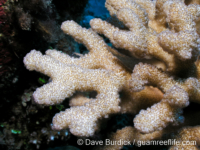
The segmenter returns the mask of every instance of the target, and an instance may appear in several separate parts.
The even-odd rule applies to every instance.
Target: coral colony
[[[147,141],[161,138],[168,126],[175,126],[184,123],[184,116],[181,116],[182,109],[188,106],[190,102],[200,102],[200,62],[198,59],[200,39],[196,31],[198,27],[195,23],[200,15],[200,6],[192,1],[190,5],[186,5],[183,0],[106,0],[105,6],[109,11],[111,16],[119,18],[117,22],[109,22],[98,19],[92,19],[90,22],[91,29],[83,28],[74,21],[66,21],[62,23],[61,28],[63,32],[71,36],[78,42],[84,44],[89,51],[89,53],[79,57],[75,58],[56,50],[47,50],[45,55],[38,51],[33,50],[24,57],[24,63],[27,69],[31,71],[34,70],[43,73],[51,78],[51,82],[37,89],[33,94],[34,99],[36,103],[46,105],[53,105],[62,103],[65,98],[70,97],[77,91],[96,91],[98,95],[94,98],[89,98],[81,95],[76,98],[71,99],[70,104],[71,107],[59,113],[54,116],[52,128],[58,130],[69,128],[72,134],[79,137],[89,137],[94,135],[100,128],[100,123],[103,118],[108,118],[111,114],[122,113],[130,113],[137,114],[133,121],[135,126],[122,128],[110,137],[114,141],[123,140]],[[178,141],[196,141],[195,145],[173,144],[171,149],[197,149],[200,137],[200,126],[193,127],[184,127],[179,133],[176,139]],[[102,37],[97,34],[102,34],[109,39],[112,44],[117,50],[105,43]],[[123,145],[107,145],[102,149],[121,149]],[[123,23],[126,27],[122,29],[117,27],[117,23]],[[142,107],[148,103],[148,108]],[[126,55],[122,52],[126,50]],[[121,92],[123,96],[118,93]]]

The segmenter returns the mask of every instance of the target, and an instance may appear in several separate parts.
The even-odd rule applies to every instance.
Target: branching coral
[[[81,95],[74,97],[70,102],[70,108],[56,115],[53,119],[53,128],[59,130],[65,128],[70,128],[71,133],[78,136],[92,136],[99,128],[99,120],[112,114],[122,112],[140,113],[134,118],[134,128],[130,128],[131,139],[143,140],[143,135],[148,140],[148,134],[159,132],[169,124],[176,125],[185,120],[181,115],[182,109],[188,106],[190,101],[199,103],[200,89],[200,70],[198,58],[200,39],[196,31],[195,22],[200,15],[200,6],[196,4],[187,5],[181,0],[159,0],[155,1],[147,0],[107,0],[105,4],[111,15],[116,17],[128,28],[123,30],[107,22],[100,19],[93,19],[90,23],[92,29],[87,29],[83,28],[73,21],[67,21],[63,22],[61,28],[63,32],[73,37],[76,41],[84,44],[89,51],[89,53],[79,58],[74,58],[61,52],[54,50],[47,50],[46,55],[42,55],[39,51],[33,50],[25,56],[24,63],[27,69],[39,71],[51,77],[52,81],[35,91],[33,95],[35,100],[38,104],[51,105],[60,103],[67,97],[72,96],[75,91],[97,91],[97,98],[87,98]],[[117,50],[108,46],[100,36],[96,32],[105,35],[116,48],[123,49],[129,52],[130,56],[120,53],[122,50]],[[161,64],[164,62],[166,66],[166,70],[158,65],[152,64]],[[131,76],[130,66],[135,67]],[[147,110],[140,110],[150,106]],[[129,61],[134,64],[127,65]],[[178,78],[180,74],[183,78]],[[121,91],[121,96],[118,95]]]
[[[194,21],[199,14],[199,8],[196,4],[188,8],[182,1],[168,1],[164,3],[166,1],[157,1],[156,5],[151,1],[146,1],[158,9],[158,13],[155,14],[155,10],[148,7],[150,5],[145,5],[143,0],[134,1],[130,0],[127,1],[123,0],[119,2],[115,0],[110,0],[106,2],[107,9],[111,11],[111,15],[117,15],[117,18],[125,24],[129,29],[129,31],[120,30],[119,28],[115,27],[108,23],[99,19],[93,19],[90,23],[93,29],[99,33],[103,34],[110,39],[114,46],[124,49],[129,50],[132,55],[136,57],[142,58],[151,56],[165,62],[168,72],[176,72],[180,70],[187,69],[193,64],[197,57],[199,40],[195,29],[195,25]],[[181,65],[181,61],[187,62],[187,65]],[[149,12],[147,16],[144,9],[145,9]],[[170,28],[166,28],[167,22]],[[161,19],[159,14],[163,14]],[[163,9],[159,10],[162,5]],[[163,16],[165,18],[164,23],[163,20]],[[165,25],[165,28],[162,26]],[[155,26],[155,22],[157,23]],[[193,10],[195,11],[188,11]]]
[[[82,42],[87,46],[90,51],[88,55],[78,59],[72,58],[67,55],[54,50],[48,50],[45,57],[41,53],[34,50],[30,53],[24,58],[24,62],[26,66],[29,70],[36,70],[46,74],[52,78],[52,82],[36,90],[33,95],[36,102],[42,104],[50,105],[62,102],[65,98],[70,96],[77,90],[81,91],[90,90],[96,90],[98,94],[95,100],[93,100],[83,106],[75,107],[68,109],[63,113],[58,114],[54,117],[53,124],[53,128],[60,129],[70,127],[72,133],[76,135],[82,136],[86,136],[93,135],[95,130],[97,126],[96,122],[98,118],[105,116],[111,113],[119,112],[120,108],[118,105],[120,101],[118,92],[120,91],[127,82],[130,77],[130,74],[122,68],[115,58],[108,50],[107,46],[101,38],[94,32],[89,30],[83,29],[74,22],[68,21],[63,23],[62,28],[65,32],[69,32],[78,40]],[[102,52],[100,56],[98,53],[101,47]],[[96,69],[102,66],[106,69]],[[67,117],[69,119],[62,119]]]

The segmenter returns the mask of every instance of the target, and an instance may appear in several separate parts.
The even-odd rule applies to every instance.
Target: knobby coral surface
[[[130,139],[143,140],[151,140],[155,137],[145,139],[145,135],[138,136],[141,134],[153,134],[157,132],[161,136],[161,131],[168,125],[177,125],[184,122],[184,118],[181,114],[183,108],[188,106],[190,101],[200,103],[200,64],[198,60],[200,39],[196,29],[196,22],[200,14],[200,6],[194,2],[187,6],[183,0],[159,0],[155,1],[147,0],[107,0],[105,6],[109,11],[111,16],[118,18],[118,21],[124,24],[127,28],[121,29],[107,22],[100,19],[93,19],[90,21],[91,29],[87,29],[83,28],[73,21],[67,21],[63,22],[61,28],[63,32],[71,36],[78,42],[84,44],[90,52],[79,58],[75,58],[61,52],[54,50],[47,50],[44,56],[39,51],[33,50],[25,56],[24,63],[27,69],[34,70],[48,75],[52,81],[36,90],[33,95],[35,100],[38,104],[51,105],[60,103],[66,98],[72,96],[75,91],[97,91],[97,98],[88,98],[83,95],[79,95],[73,98],[70,102],[71,107],[55,115],[53,119],[53,129],[62,130],[60,129],[69,128],[72,134],[79,136],[90,136],[94,135],[96,131],[100,129],[100,120],[107,118],[110,114],[119,113],[139,113],[134,119],[134,128],[125,128],[116,133],[124,133],[123,130],[130,130]],[[117,50],[107,45],[102,38],[97,33],[105,35]],[[122,97],[118,94],[123,92]],[[130,69],[133,69],[132,74]],[[158,138],[157,133],[155,138]],[[140,110],[148,108],[147,110]]]

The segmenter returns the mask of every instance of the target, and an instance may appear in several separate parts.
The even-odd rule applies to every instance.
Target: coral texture
[[[170,147],[170,150],[178,149],[179,150],[179,149],[190,150],[196,150],[200,149],[196,146],[200,144],[199,135],[200,137],[200,127],[198,126],[194,127],[188,127],[184,128],[178,132],[180,133],[178,134],[176,139],[178,142],[179,143],[172,145],[174,146]]]
[[[128,131],[117,131],[123,138],[127,138],[141,140],[147,136],[146,140],[151,140],[155,137],[148,138],[148,134],[156,132],[160,135],[162,130],[169,125],[177,125],[183,122],[185,117],[181,116],[182,109],[188,106],[190,101],[200,103],[200,64],[198,60],[200,39],[196,29],[196,21],[200,15],[200,6],[197,4],[186,5],[183,0],[159,0],[155,1],[147,0],[107,0],[105,6],[109,11],[111,16],[115,17],[127,27],[125,29],[121,29],[107,22],[100,19],[93,19],[90,21],[91,29],[87,29],[83,28],[73,21],[67,21],[63,22],[61,28],[63,32],[71,36],[78,42],[84,44],[90,52],[79,58],[74,58],[61,52],[54,50],[47,50],[44,56],[39,51],[33,50],[25,56],[24,63],[27,69],[34,70],[48,75],[53,81],[37,89],[33,94],[36,104],[52,105],[60,103],[66,98],[72,96],[75,91],[97,91],[96,98],[87,98],[82,95],[75,96],[70,102],[71,107],[60,113],[55,115],[53,119],[53,129],[61,130],[68,127],[73,135],[80,136],[90,136],[94,135],[96,131],[100,129],[100,120],[109,116],[110,114],[131,112],[135,114],[139,112],[134,121],[134,128],[124,128],[124,130],[130,130],[131,136],[125,137],[121,132],[125,134]],[[102,38],[97,33],[105,35],[117,50],[107,45]],[[145,135],[138,136],[143,133]],[[133,69],[132,74],[130,69]],[[148,108],[147,110],[141,110]]]

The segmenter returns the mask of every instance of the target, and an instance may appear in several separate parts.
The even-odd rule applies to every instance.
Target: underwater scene
[[[7,150],[130,150],[200,150],[200,12],[200,0],[0,0],[0,150]]]

